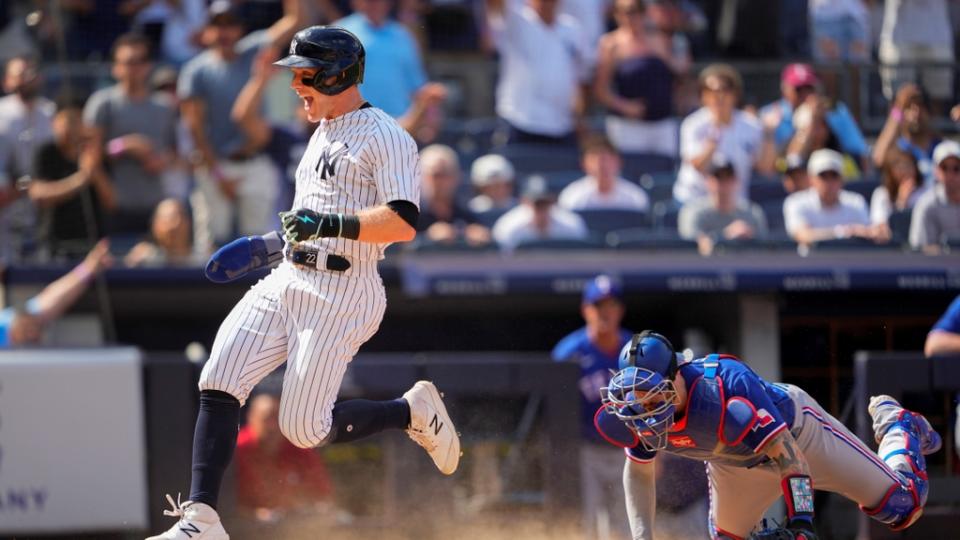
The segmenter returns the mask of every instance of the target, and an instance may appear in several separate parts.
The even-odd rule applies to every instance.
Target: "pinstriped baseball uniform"
[[[377,267],[387,245],[367,243],[341,238],[322,238],[308,243],[319,249],[320,269],[326,254],[344,256],[352,265],[344,272],[307,268],[285,261],[246,293],[221,325],[200,379],[199,388],[228,392],[243,404],[254,385],[286,360],[287,364],[280,405],[280,429],[295,445],[306,448],[321,445],[330,430],[334,404],[346,367],[361,345],[376,333],[385,311],[386,298]],[[297,169],[294,208],[349,214],[397,200],[407,200],[419,206],[420,166],[415,141],[385,112],[365,104],[359,109],[319,124]]]

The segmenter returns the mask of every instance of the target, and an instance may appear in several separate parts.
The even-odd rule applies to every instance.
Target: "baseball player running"
[[[710,488],[709,526],[713,538],[724,540],[746,539],[768,508],[782,493],[788,510],[785,528],[758,533],[756,538],[815,540],[813,489],[833,491],[855,501],[866,514],[898,531],[908,527],[918,519],[928,496],[924,455],[938,451],[942,441],[923,416],[905,410],[891,396],[872,397],[869,408],[879,449],[878,457],[798,386],[767,382],[734,357],[716,354],[680,364],[669,340],[649,330],[633,337],[620,354],[620,370],[601,393],[604,406],[596,413],[596,427],[609,441],[626,448],[627,457],[623,479],[633,539],[651,540],[655,506],[654,459],[659,450],[706,462]]]
[[[364,77],[364,49],[355,35],[336,27],[312,26],[294,35],[288,55],[276,64],[292,69],[291,87],[302,100],[309,120],[319,124],[297,169],[294,211],[282,213],[285,245],[277,234],[237,239],[216,253],[207,268],[208,278],[225,282],[282,257],[285,261],[248,291],[221,325],[200,379],[200,406],[194,438],[190,499],[182,503],[167,497],[174,509],[164,513],[179,519],[168,531],[151,539],[228,540],[216,509],[220,483],[236,443],[240,408],[257,382],[286,361],[279,415],[280,430],[294,445],[304,448],[352,441],[389,428],[403,429],[425,449],[443,474],[452,474],[458,466],[460,451],[459,438],[435,386],[419,380],[402,398],[390,401],[350,400],[334,404],[347,365],[359,348],[378,330],[387,301],[376,266],[388,243],[412,240],[418,213],[420,173],[416,144],[389,115],[365,102],[358,88]]]

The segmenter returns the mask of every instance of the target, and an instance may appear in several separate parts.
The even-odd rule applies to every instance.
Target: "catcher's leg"
[[[769,506],[779,498],[782,492],[779,472],[771,466],[762,465],[749,469],[713,464],[707,464],[707,473],[709,484],[709,528],[712,538],[718,540],[744,540],[756,526]]]
[[[898,402],[889,396],[881,395],[872,397],[868,409],[872,417],[876,440],[879,445],[879,455],[890,468],[896,471],[901,478],[900,484],[890,488],[880,503],[869,507],[860,507],[871,517],[891,526],[895,530],[902,530],[913,524],[920,516],[926,502],[928,486],[924,455],[936,452],[941,447],[941,439],[923,416],[903,409]]]

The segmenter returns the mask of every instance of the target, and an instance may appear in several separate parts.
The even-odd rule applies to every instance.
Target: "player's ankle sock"
[[[194,435],[192,476],[189,500],[207,504],[216,509],[219,491],[224,472],[231,459],[237,441],[240,403],[236,398],[224,392],[213,390],[202,390],[200,397],[200,406]]]
[[[409,406],[405,400],[399,399],[388,401],[376,401],[358,399],[339,402],[334,407],[331,431],[326,443],[342,443],[354,441],[387,429],[406,429],[410,421],[410,413]]]

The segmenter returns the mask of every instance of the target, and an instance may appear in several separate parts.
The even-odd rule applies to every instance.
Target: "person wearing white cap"
[[[947,239],[960,237],[960,143],[953,141],[943,141],[934,149],[933,158],[936,183],[933,189],[928,190],[917,202],[912,213],[909,239],[911,246],[929,253],[939,252],[941,242]]]
[[[515,206],[518,201],[513,194],[515,175],[515,170],[509,160],[499,154],[487,154],[476,159],[471,166],[470,174],[472,184],[478,194],[469,201],[470,210],[478,214],[493,211],[505,211]]]
[[[791,194],[784,202],[785,227],[789,235],[800,244],[808,245],[824,240],[855,237],[869,239],[879,243],[889,241],[890,231],[885,223],[871,225],[866,202],[862,195],[842,189],[843,156],[838,152],[827,149],[819,149],[811,155],[807,167],[811,185],[809,189]]]

